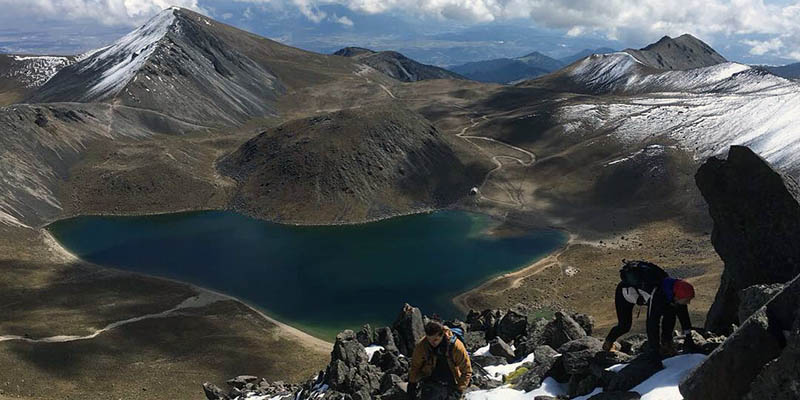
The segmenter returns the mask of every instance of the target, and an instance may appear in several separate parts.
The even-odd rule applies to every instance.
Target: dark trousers
[[[461,399],[461,393],[457,390],[455,386],[432,381],[427,381],[422,383],[421,392],[421,400],[457,400]]]
[[[614,341],[626,333],[630,331],[632,325],[632,321],[634,305],[626,300],[622,294],[623,285],[621,281],[617,286],[615,293],[615,306],[618,322],[616,326],[611,329],[606,339],[608,341]],[[661,319],[661,338],[662,342],[668,341],[672,342],[672,333],[675,327],[676,321],[676,312],[667,306],[663,311],[663,315],[654,316]],[[648,309],[648,318],[650,318],[649,311]]]

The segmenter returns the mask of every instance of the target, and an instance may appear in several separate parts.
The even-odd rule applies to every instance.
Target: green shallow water
[[[452,297],[496,275],[520,268],[562,246],[567,239],[564,233],[553,230],[540,230],[509,237],[490,236],[483,233],[494,223],[488,216],[458,211],[447,211],[403,217],[357,225],[301,227],[265,222],[230,212],[209,211],[149,216],[123,217],[87,216],[58,221],[48,228],[62,245],[85,260],[126,270],[180,280],[235,296],[279,319],[329,341],[340,329],[357,328],[364,323],[382,326],[390,324],[405,301],[421,308],[427,314],[438,314],[444,318],[463,317],[452,303]]]

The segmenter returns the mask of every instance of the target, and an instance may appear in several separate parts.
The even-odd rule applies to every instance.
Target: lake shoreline
[[[51,250],[63,258],[65,257],[71,260],[80,261],[97,267],[103,269],[113,271],[117,273],[143,277],[154,280],[164,281],[190,288],[198,294],[205,292],[232,301],[236,302],[242,305],[265,320],[273,324],[288,336],[296,339],[305,345],[320,350],[331,351],[333,347],[333,343],[313,335],[270,316],[263,310],[237,297],[181,280],[147,274],[139,272],[134,272],[106,265],[99,265],[83,259],[69,250],[60,243],[50,231],[44,228],[39,228],[44,235]]]
[[[519,286],[520,281],[529,276],[537,274],[551,267],[559,264],[558,257],[569,249],[576,241],[576,236],[562,229],[558,230],[563,231],[568,235],[566,243],[559,248],[547,254],[527,265],[513,271],[502,274],[491,278],[474,287],[455,296],[452,299],[453,305],[465,315],[471,310],[475,310],[471,303],[473,297],[479,296],[483,293],[488,291],[489,287],[493,285],[499,285],[500,287],[493,290],[494,293],[501,292],[505,290]]]

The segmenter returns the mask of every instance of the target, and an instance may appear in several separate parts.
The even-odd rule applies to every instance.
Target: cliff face
[[[712,241],[717,252],[725,263],[720,288],[706,320],[706,329],[727,332],[732,324],[740,324],[737,314],[739,306],[739,291],[757,284],[785,283],[800,273],[800,248],[794,239],[800,236],[800,188],[793,179],[773,169],[769,164],[747,147],[733,146],[726,160],[711,157],[696,173],[696,182],[709,207],[709,211],[714,222]]]

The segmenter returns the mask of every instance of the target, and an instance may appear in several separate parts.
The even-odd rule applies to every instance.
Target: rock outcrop
[[[681,383],[680,390],[686,400],[715,400],[744,398],[753,390],[757,391],[749,396],[758,399],[758,394],[771,393],[785,389],[775,385],[785,380],[797,382],[800,378],[800,370],[777,371],[776,365],[796,363],[799,353],[796,345],[800,337],[798,330],[798,304],[800,304],[800,276],[791,281],[783,291],[755,313]],[[795,397],[799,394],[795,384]]]
[[[800,273],[800,247],[793,238],[800,238],[800,188],[795,180],[776,171],[764,160],[746,147],[732,145],[727,159],[711,158],[698,171],[695,177],[697,185],[709,206],[709,211],[714,222],[712,241],[717,252],[725,263],[720,288],[706,319],[706,329],[725,332],[734,324],[742,324],[738,317],[740,291],[753,285],[785,283]]]

